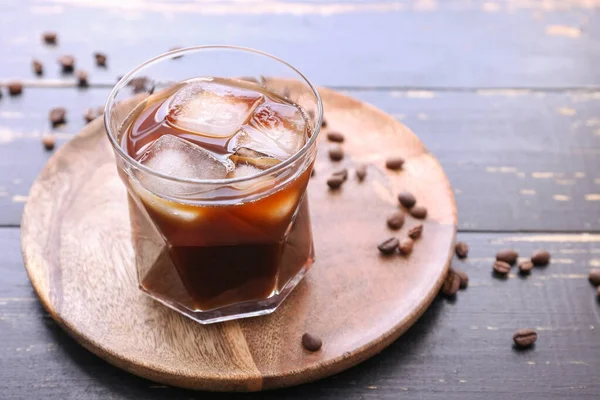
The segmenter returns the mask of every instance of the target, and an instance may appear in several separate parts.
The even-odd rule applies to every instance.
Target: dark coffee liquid
[[[265,299],[280,292],[301,269],[312,264],[313,257],[312,238],[307,203],[304,195],[310,174],[309,167],[288,184],[269,194],[269,175],[260,180],[260,188],[268,193],[252,201],[218,205],[193,205],[167,200],[150,190],[131,188],[132,208],[141,206],[146,213],[131,213],[135,219],[147,215],[167,243],[167,251],[192,302],[193,310],[210,310],[240,302]],[[185,82],[151,96],[133,112],[124,128],[123,146],[132,157],[154,169],[155,164],[162,173],[184,174],[183,178],[219,179],[251,175],[267,169],[292,155],[305,144],[310,135],[309,125],[301,109],[258,86],[233,80],[215,80],[208,83],[201,80]],[[150,270],[140,281],[145,290],[155,292],[164,286],[164,275]],[[197,162],[178,162],[179,156],[184,157],[199,157]],[[209,171],[217,176],[205,176]],[[182,144],[173,137],[185,140]],[[192,143],[201,149],[186,144]]]

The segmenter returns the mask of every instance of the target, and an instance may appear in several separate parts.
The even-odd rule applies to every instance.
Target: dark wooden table
[[[454,264],[470,273],[471,284],[454,302],[439,297],[413,328],[377,357],[336,376],[297,388],[242,396],[246,398],[417,399],[591,399],[600,397],[600,303],[586,277],[590,268],[600,266],[600,2],[593,0],[527,0],[285,1],[149,1],[129,7],[126,1],[112,2],[73,0],[6,0],[0,6],[0,80],[21,79],[27,84],[21,97],[9,97],[4,89],[0,104],[0,399],[163,399],[228,398],[241,395],[199,393],[166,387],[131,375],[112,366],[75,344],[42,309],[27,279],[20,252],[20,217],[31,183],[50,155],[41,145],[40,136],[49,131],[48,110],[56,105],[68,108],[68,124],[56,130],[59,145],[82,129],[84,108],[102,105],[117,77],[144,60],[177,45],[225,43],[259,48],[282,57],[307,74],[313,81],[376,105],[413,129],[443,165],[453,185],[459,209],[459,238],[471,244],[470,258]],[[496,250],[512,246],[525,256],[541,246],[553,252],[552,264],[524,279],[512,275],[505,281],[491,277],[491,264]],[[77,56],[77,65],[90,73],[91,88],[78,89],[71,78],[60,76],[55,59],[66,52]],[[520,327],[536,327],[540,337],[534,349],[519,352],[512,347],[512,332]],[[59,32],[59,46],[42,46],[39,33],[47,29]],[[108,69],[94,68],[92,53],[99,50],[109,54]],[[36,56],[47,66],[44,79],[34,77],[29,65]]]

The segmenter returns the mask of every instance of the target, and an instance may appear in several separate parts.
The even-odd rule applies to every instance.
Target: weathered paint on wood
[[[600,231],[600,120],[597,113],[600,108],[600,92],[575,91],[569,92],[496,90],[456,91],[362,91],[346,91],[351,96],[369,102],[409,126],[440,161],[453,184],[459,212],[459,228],[469,230]],[[40,135],[50,130],[46,112],[53,106],[62,105],[69,109],[68,124],[59,129],[58,146],[84,126],[82,115],[84,108],[103,104],[110,89],[26,88],[21,98],[0,98],[0,168],[4,171],[0,178],[0,224],[18,225],[24,201],[33,180],[50,155],[41,146]],[[329,130],[339,129],[333,121]]]
[[[0,69],[0,79],[17,78],[34,78],[30,64],[32,57],[39,57],[46,65],[47,77],[54,79],[61,78],[56,59],[60,54],[73,54],[77,59],[77,67],[90,71],[90,82],[113,83],[116,78],[140,63],[175,46],[211,44],[232,44],[258,48],[276,55],[296,66],[318,84],[331,86],[424,87],[562,87],[600,85],[599,60],[600,16],[598,2],[581,0],[523,1],[415,0],[403,1],[284,1],[250,2],[228,1],[136,2],[64,0],[48,0],[42,3],[28,0],[3,3],[0,7],[0,50],[11,57],[3,57]],[[40,32],[55,29],[59,34],[59,46],[51,47],[41,45]],[[109,56],[107,69],[95,68],[92,54],[101,50]]]
[[[469,288],[459,293],[455,302],[439,297],[411,329],[381,354],[348,371],[313,384],[243,397],[287,399],[397,399],[453,399],[478,398],[501,399],[520,397],[531,399],[595,399],[600,388],[595,372],[600,368],[600,304],[595,297],[595,290],[586,279],[589,268],[600,264],[600,239],[599,235],[505,234],[458,234],[471,248],[468,260],[453,263],[470,275]],[[230,399],[237,395],[198,393],[171,388],[139,378],[113,367],[85,350],[68,337],[43,310],[33,292],[24,270],[19,248],[20,234],[17,228],[0,228],[0,248],[4,260],[0,265],[0,331],[3,335],[0,350],[0,389],[7,400],[30,398],[93,399],[139,398],[144,399]],[[552,263],[545,268],[535,268],[530,277],[521,278],[513,271],[506,281],[491,276],[491,265],[495,252],[506,247],[514,247],[525,257],[541,246],[552,252]],[[539,337],[534,349],[519,352],[512,348],[512,332],[523,327],[538,329]]]

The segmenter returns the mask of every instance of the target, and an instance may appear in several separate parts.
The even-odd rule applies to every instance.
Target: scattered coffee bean
[[[11,96],[16,96],[22,94],[23,88],[23,86],[21,82],[13,81],[15,82],[8,82],[7,87],[8,91]]]
[[[305,333],[302,337],[302,344],[305,349],[309,351],[314,352],[318,351],[322,346],[322,340],[316,336],[313,335],[309,333]]]
[[[36,59],[35,58],[32,62],[32,67],[35,74],[39,76],[43,75],[43,66],[42,62]]]
[[[51,110],[49,114],[49,119],[53,127],[62,124],[66,122],[66,109],[62,107],[56,107]]]
[[[414,195],[409,192],[405,191],[400,193],[399,193],[397,197],[400,204],[404,207],[408,209],[412,208],[416,203],[416,199]]]
[[[389,228],[394,230],[398,230],[399,229],[403,226],[405,219],[405,215],[402,211],[398,211],[388,216],[388,217],[386,221]]]
[[[316,176],[315,175],[316,173],[316,169],[313,167],[311,171],[310,177]]]
[[[97,52],[93,54],[96,62],[96,65],[100,67],[106,67],[107,60],[107,56],[103,53],[101,52]]]
[[[411,215],[415,218],[420,219],[425,219],[427,215],[427,209],[426,207],[417,205],[418,206],[411,207],[409,211]]]
[[[62,72],[65,73],[72,73],[74,70],[75,64],[75,60],[73,56],[69,55],[64,55],[60,57],[59,56],[58,61],[62,68]]]
[[[328,132],[327,135],[327,139],[332,142],[343,143],[345,138],[343,134],[338,132]]]
[[[78,86],[84,88],[89,86],[88,79],[88,74],[87,72],[82,70],[78,70],[76,73],[77,80],[78,84]]]
[[[421,224],[419,224],[413,227],[408,230],[408,235],[411,239],[415,240],[421,237],[422,235],[423,229],[423,225]]]
[[[365,179],[367,172],[367,166],[364,164],[359,164],[356,168],[356,176],[359,181],[363,181]]]
[[[57,42],[57,33],[53,32],[44,32],[42,35],[43,40],[46,44],[55,45]]]
[[[412,251],[414,246],[414,241],[410,238],[405,238],[399,241],[399,249],[401,254],[405,255],[409,255]]]
[[[518,253],[514,250],[510,249],[506,249],[499,251],[496,255],[496,260],[505,262],[512,265],[516,262],[518,257]]]
[[[464,242],[460,241],[462,242],[457,242],[455,246],[455,252],[458,257],[462,259],[467,257],[469,249],[468,245]]]
[[[183,48],[179,46],[178,46],[176,46],[169,49],[169,52],[179,50]],[[176,60],[181,58],[184,56],[182,55],[178,55],[173,57],[172,56],[172,60]]]
[[[127,85],[132,87],[133,88],[133,92],[137,94],[138,93],[144,92],[148,90],[147,88],[150,82],[150,80],[146,77],[138,77],[131,79],[127,84]]]
[[[397,238],[392,237],[378,244],[378,248],[381,253],[386,254],[390,254],[394,252],[398,247],[399,246],[399,242]]]
[[[452,268],[450,268],[441,289],[443,294],[447,296],[451,297],[455,296],[458,291],[460,287],[460,278]]]
[[[345,182],[347,180],[348,172],[349,171],[345,168],[342,169],[337,171],[333,173],[332,172],[332,176],[341,176]]]
[[[546,266],[549,262],[551,257],[549,252],[545,250],[541,249],[534,252],[531,258],[532,263],[537,266]]]
[[[335,175],[328,178],[327,183],[330,189],[335,190],[339,188],[343,184],[345,180],[344,180],[343,176],[337,175]]]
[[[535,343],[537,339],[537,332],[532,329],[521,329],[514,333],[513,338],[514,343],[520,348],[524,348],[529,347]]]
[[[401,169],[405,161],[404,158],[400,157],[401,156],[397,156],[395,157],[391,157],[386,160],[386,168],[387,168],[391,170],[397,170]]]
[[[83,117],[84,115],[84,120],[88,123],[92,121],[96,118],[102,114],[102,113],[97,111],[100,111],[92,108],[87,108],[84,112]]]
[[[50,150],[54,149],[55,145],[55,139],[53,135],[49,134],[44,134],[42,137],[42,143],[46,150]]]
[[[332,161],[339,161],[343,159],[344,157],[344,153],[342,148],[338,145],[335,146],[329,149],[329,156]]]
[[[460,289],[464,289],[468,286],[469,278],[467,274],[464,271],[460,270],[454,270],[457,276],[459,277],[460,281]]]
[[[600,268],[595,268],[591,270],[590,269],[589,277],[589,281],[593,284],[598,286],[599,284],[600,286]]]
[[[326,128],[328,124],[327,123],[325,119],[323,118],[321,123],[321,127],[324,128]]]
[[[525,275],[530,273],[533,268],[534,264],[529,260],[525,260],[525,261],[520,262],[518,266],[520,274]]]
[[[493,265],[493,269],[496,274],[500,275],[505,276],[510,272],[511,266],[509,263],[502,261],[496,261]]]

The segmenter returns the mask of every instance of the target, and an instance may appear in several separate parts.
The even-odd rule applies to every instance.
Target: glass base
[[[280,292],[266,299],[235,304],[216,309],[205,311],[194,311],[176,302],[174,302],[162,296],[157,292],[149,290],[141,285],[139,286],[143,293],[170,308],[201,324],[209,324],[237,319],[246,318],[270,314],[274,312],[282,303],[299,283],[313,264],[313,260],[309,259],[302,269],[298,272],[294,278],[288,282]]]

